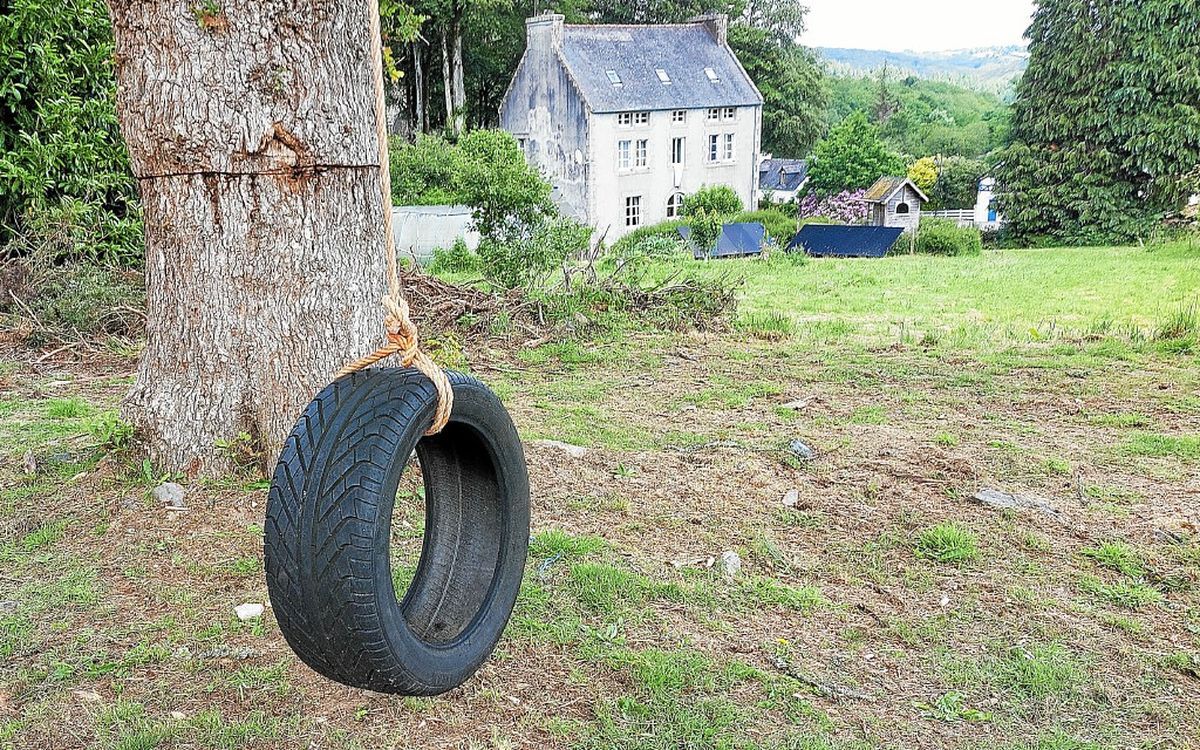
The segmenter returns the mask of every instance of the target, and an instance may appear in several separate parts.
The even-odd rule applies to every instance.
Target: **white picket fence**
[[[973,209],[967,209],[963,210],[948,210],[930,211],[924,212],[924,216],[930,216],[936,218],[946,219],[954,221],[960,226],[973,226],[975,223],[975,213]]]

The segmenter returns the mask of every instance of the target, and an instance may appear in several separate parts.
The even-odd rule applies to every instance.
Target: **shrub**
[[[412,145],[394,139],[391,146],[392,197],[399,205],[428,205],[451,204],[465,205],[472,208],[474,225],[480,234],[502,244],[511,242],[557,212],[550,198],[551,187],[528,162],[512,134],[497,130],[476,130],[467,134],[455,145],[438,136],[421,136]]]
[[[846,224],[861,224],[866,222],[869,214],[869,206],[862,200],[865,195],[865,190],[843,191],[834,195],[821,197],[812,191],[801,197],[797,205],[797,215],[801,220],[822,217],[833,223]]]
[[[103,0],[66,0],[58,3],[21,2],[4,5],[0,55],[6,64],[0,68],[0,107],[0,246],[13,242],[9,254],[27,254],[29,249],[52,245],[63,252],[62,260],[91,259],[122,265],[137,264],[143,256],[136,187],[119,129],[114,105],[113,42],[108,13]]]
[[[479,272],[482,264],[480,256],[468,248],[462,237],[456,239],[451,248],[435,248],[429,268],[432,273],[438,274],[449,273],[461,273],[466,274]]]
[[[908,167],[907,175],[924,193],[929,194],[938,181],[939,175],[936,160],[931,157],[924,157],[914,162]]]
[[[733,217],[732,222],[755,222],[763,224],[766,230],[768,237],[783,245],[787,244],[795,234],[797,229],[797,220],[777,209],[768,209],[750,212],[743,212]]]
[[[679,239],[678,228],[690,225],[687,219],[671,219],[655,224],[642,226],[627,234],[612,244],[611,249],[612,254],[623,257],[629,255],[633,249],[647,238],[656,237],[675,239]]]
[[[981,254],[983,245],[981,232],[973,227],[959,227],[953,221],[942,219],[923,219],[920,225],[916,245],[917,252],[924,254],[950,256],[977,256]]]
[[[485,236],[481,241],[478,252],[484,277],[494,285],[505,289],[531,288],[537,285],[569,256],[585,251],[590,244],[591,229],[568,217],[545,219],[524,235],[502,239]]]
[[[34,345],[63,340],[69,341],[106,336],[136,336],[143,328],[144,289],[141,274],[95,263],[75,263],[59,266],[43,266],[25,261],[7,263],[3,274],[6,298],[0,308],[19,319],[14,329],[23,332]]]
[[[706,186],[685,198],[682,212],[684,217],[693,217],[701,211],[721,217],[732,215],[741,212],[745,208],[741,200],[733,189],[725,185]]]

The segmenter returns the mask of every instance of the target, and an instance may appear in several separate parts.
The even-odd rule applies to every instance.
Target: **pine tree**
[[[1106,243],[1129,241],[1150,232],[1164,213],[1178,208],[1185,195],[1184,175],[1200,164],[1200,20],[1196,0],[1040,0],[1029,33],[1030,64],[1017,90],[1010,145],[1004,150],[998,172],[1001,183],[1001,204],[1015,239],[1025,242]]]

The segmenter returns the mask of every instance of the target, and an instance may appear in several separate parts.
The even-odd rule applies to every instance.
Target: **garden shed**
[[[915,232],[919,226],[922,207],[929,199],[910,178],[904,177],[881,177],[867,191],[862,200],[869,205],[869,224],[875,226],[900,228],[907,232]]]

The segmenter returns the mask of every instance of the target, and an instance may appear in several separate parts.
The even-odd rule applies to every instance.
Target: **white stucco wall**
[[[734,189],[748,209],[756,208],[759,156],[761,107],[737,107],[734,120],[708,121],[706,109],[688,110],[685,123],[672,123],[672,111],[652,111],[647,125],[619,126],[617,114],[594,114],[590,117],[588,213],[593,225],[611,242],[636,229],[625,224],[625,198],[634,195],[642,197],[641,226],[666,220],[668,199],[676,192],[690,194],[707,185],[724,184]],[[636,140],[648,139],[647,167],[619,170],[618,140]],[[731,161],[708,162],[708,135],[734,133],[734,155]],[[675,136],[685,138],[684,163],[680,166],[671,165],[672,140]]]

